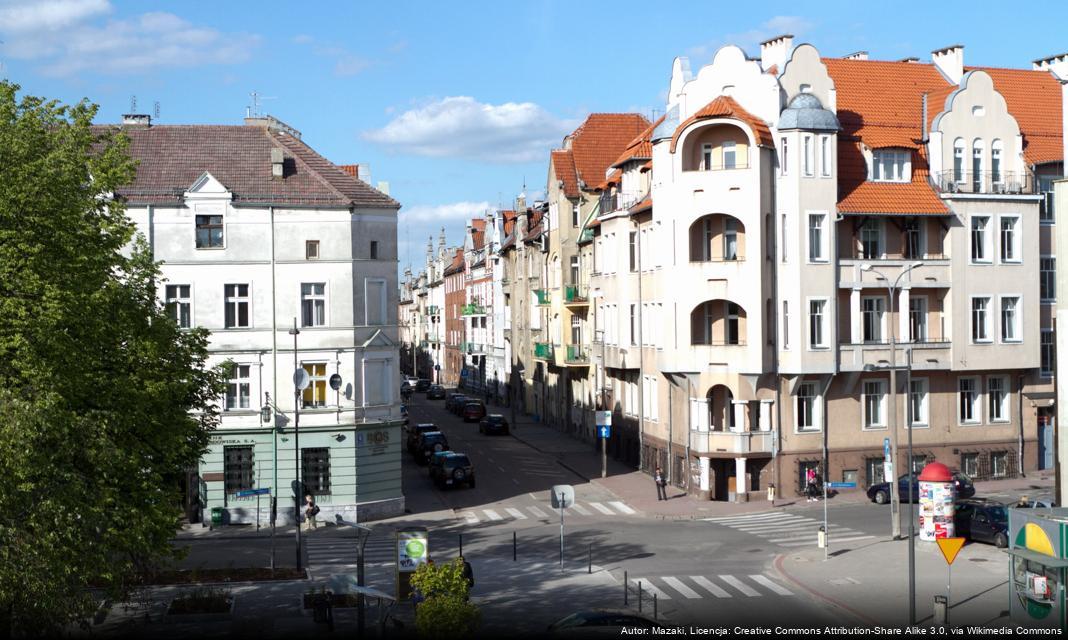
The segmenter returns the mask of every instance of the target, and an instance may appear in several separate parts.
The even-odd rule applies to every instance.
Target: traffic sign
[[[269,495],[272,490],[268,487],[266,488],[258,488],[245,490],[241,490],[236,493],[236,497],[249,497],[259,495]]]
[[[598,438],[606,439],[610,437],[610,431],[611,427],[606,425],[598,426]]]
[[[884,457],[886,461],[890,461],[891,457],[891,443],[890,438],[886,437],[884,440]]]
[[[559,508],[570,508],[574,502],[574,488],[570,485],[554,485],[551,489],[551,505],[554,509]]]
[[[464,378],[468,377],[468,373],[469,373],[467,369],[463,369],[462,371],[461,369],[461,377],[465,377]]]
[[[952,564],[960,550],[963,546],[966,540],[964,537],[954,537],[950,538],[941,538],[937,540],[938,545],[948,565]]]
[[[440,364],[435,364],[434,369],[438,371],[440,371]]]
[[[857,482],[828,482],[827,485],[828,488],[837,489],[852,489],[857,487]]]
[[[610,427],[612,423],[612,411],[597,411],[595,415],[595,422],[598,427],[605,426]]]

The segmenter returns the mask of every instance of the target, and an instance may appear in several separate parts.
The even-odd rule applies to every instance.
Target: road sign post
[[[954,561],[966,541],[964,537],[953,537],[951,538],[941,538],[936,540],[940,550],[947,563],[947,588],[945,608],[945,623],[949,625],[949,611],[951,604],[951,568]]]
[[[857,484],[854,482],[823,482],[824,494],[823,498],[824,508],[824,528],[823,526],[824,537],[825,561],[829,556],[829,543],[830,537],[828,515],[828,505],[827,501],[828,493],[828,489],[849,489],[856,488]]]
[[[606,452],[607,440],[610,436],[611,424],[611,417],[612,415],[610,411],[598,411],[596,414],[596,423],[598,431],[598,437],[601,441],[601,458],[602,464],[601,477],[605,478],[607,474],[607,454]]]
[[[560,508],[560,564],[561,570],[563,569],[564,549],[564,509],[571,506],[574,502],[574,488],[570,485],[554,485],[551,489],[551,505],[555,508]]]

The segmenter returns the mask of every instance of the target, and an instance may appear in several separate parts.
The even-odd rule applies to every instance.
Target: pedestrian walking
[[[458,556],[463,565],[463,577],[468,585],[468,590],[465,599],[469,599],[470,593],[473,589],[475,582],[473,574],[473,568],[470,562],[469,562],[462,556]]]
[[[305,516],[309,529],[317,528],[317,524],[316,517],[320,511],[320,507],[315,503],[312,495],[308,494],[305,498]]]
[[[808,502],[812,502],[817,500],[816,495],[817,495],[816,480],[817,475],[815,467],[810,467],[806,472],[805,479],[806,477],[806,494]]]
[[[656,466],[654,479],[657,489],[658,501],[668,499],[666,493],[666,481],[661,468]]]

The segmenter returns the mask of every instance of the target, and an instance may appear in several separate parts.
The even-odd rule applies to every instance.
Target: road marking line
[[[527,516],[517,509],[513,508],[505,508],[505,511],[516,519],[527,519]]]
[[[532,499],[536,501],[539,499],[531,492],[528,492],[528,496]]]
[[[793,516],[793,514],[778,512],[773,512],[769,513],[757,514],[738,516],[726,516],[722,517],[702,518],[703,521],[720,523],[724,522],[747,521],[754,521],[758,520],[780,518]]]
[[[620,501],[609,502],[609,504],[626,515],[633,515],[637,512],[628,506],[624,503]]]
[[[506,470],[502,467],[498,465],[497,468],[502,472],[506,472]]]
[[[864,535],[848,537],[841,538],[837,538],[832,535],[830,539],[832,543],[833,542],[848,542],[861,540],[874,538],[876,536],[870,535]]]
[[[643,593],[648,592],[656,595],[659,600],[669,600],[671,596],[669,596],[653,584],[650,579],[647,578],[643,579],[630,579],[634,586],[636,592],[638,588],[638,583],[641,583],[641,589]]]
[[[479,522],[478,516],[471,512],[464,513],[467,524],[478,524]]]
[[[528,511],[529,511],[535,515],[535,517],[542,518],[547,518],[548,516],[541,510],[538,507],[532,506],[531,507],[527,507]]]
[[[588,516],[593,514],[589,510],[582,506],[577,503],[574,503],[571,508],[581,515]]]
[[[730,593],[723,589],[706,578],[702,576],[689,576],[691,580],[714,595],[716,598],[729,598],[733,597]]]
[[[589,505],[604,514],[609,515],[615,515],[615,513],[600,503],[598,502],[590,502]]]
[[[794,542],[781,542],[775,543],[780,546],[787,547],[797,547],[804,546],[815,545],[819,542],[816,540],[808,540],[810,541]]]
[[[774,582],[765,576],[760,574],[753,574],[748,577],[758,584],[765,587],[779,595],[788,596],[793,596],[796,594]]]
[[[512,478],[513,483],[518,486],[519,485],[519,481],[515,478]]]
[[[819,521],[802,519],[796,519],[798,520],[780,521],[758,524],[741,525],[729,527],[741,531],[748,531],[765,530],[771,528],[784,528],[800,526],[810,526],[818,524]]]
[[[701,595],[692,589],[685,585],[682,581],[675,577],[661,577],[661,580],[675,590],[682,594],[685,598],[692,599],[697,599],[701,598]]]
[[[497,521],[503,520],[503,517],[499,515],[496,511],[488,509],[484,509],[483,511],[487,516],[490,520]]]
[[[750,588],[740,580],[731,575],[720,575],[719,578],[745,595],[749,597],[761,597],[760,593]]]
[[[769,542],[774,542],[784,547],[801,546],[812,544],[817,544],[817,540],[813,539],[806,542],[801,542],[795,538],[791,539],[782,539],[782,541],[769,540]],[[865,535],[853,536],[849,534],[852,532],[842,532],[846,537],[839,538],[832,535],[831,542],[849,542],[874,538],[876,536],[870,535]]]
[[[782,514],[771,517],[751,518],[727,521],[718,521],[713,523],[723,526],[731,527],[759,525],[800,520],[807,520],[808,518],[791,514]]]

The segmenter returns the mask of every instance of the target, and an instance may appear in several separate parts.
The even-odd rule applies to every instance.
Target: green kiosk
[[[1068,629],[1066,622],[1066,595],[1065,584],[1068,566],[1068,509],[1010,508],[1008,521],[1009,547],[1006,551],[1009,555],[1010,614],[1013,621],[1023,626]]]

